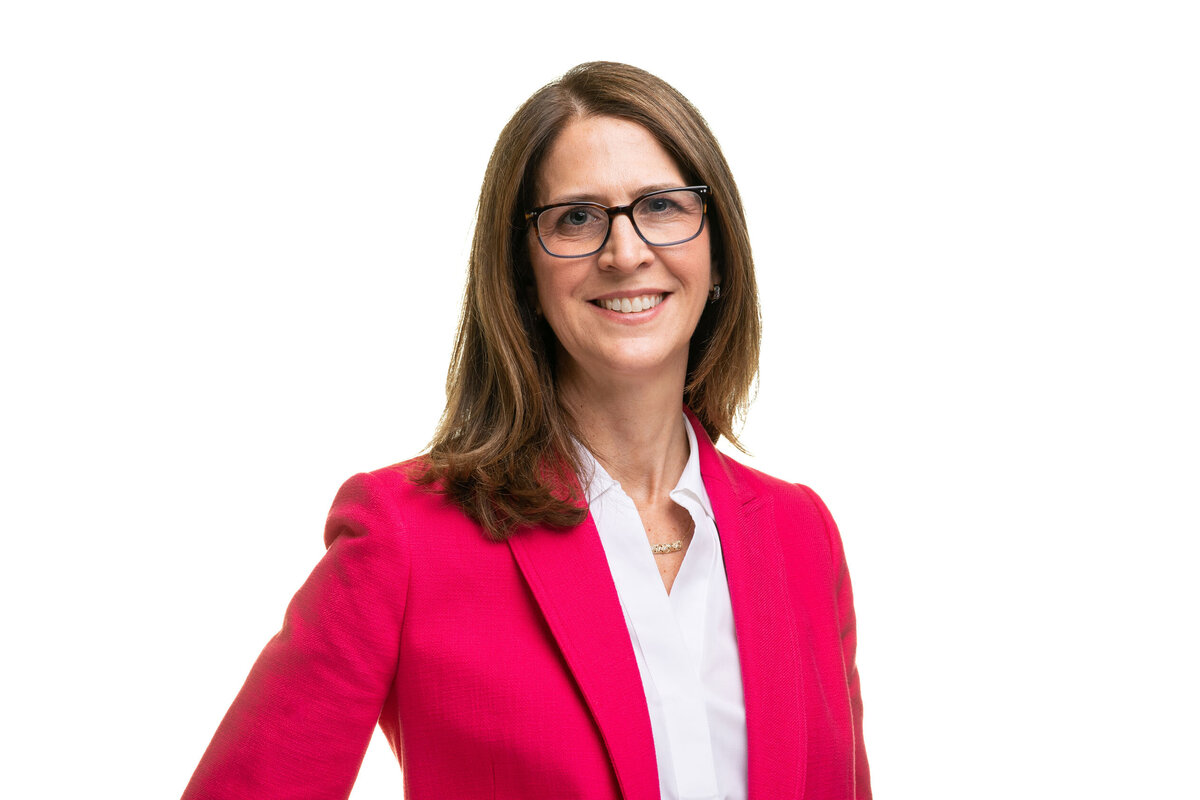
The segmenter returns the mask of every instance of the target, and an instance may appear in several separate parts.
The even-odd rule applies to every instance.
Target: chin
[[[606,359],[602,366],[603,371],[616,375],[632,377],[642,376],[649,380],[655,379],[674,372],[686,374],[687,355],[686,350],[681,358],[678,354],[650,353],[624,353],[621,357]]]

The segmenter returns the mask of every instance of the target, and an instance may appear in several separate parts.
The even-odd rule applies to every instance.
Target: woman
[[[194,775],[184,797],[341,797],[347,795],[376,722],[384,729],[403,769],[410,798],[842,798],[871,796],[861,726],[851,591],[837,529],[815,493],[744,468],[713,448],[718,435],[731,440],[757,370],[759,319],[752,263],[740,198],[719,147],[697,111],[674,89],[640,69],[593,62],[577,67],[527,100],[501,134],[485,176],[445,414],[427,457],[350,479],[335,500],[326,526],[327,553],[290,605],[282,631],[266,646]]]

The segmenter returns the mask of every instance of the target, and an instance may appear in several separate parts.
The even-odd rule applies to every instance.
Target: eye
[[[655,196],[645,199],[645,209],[648,213],[655,214],[660,214],[669,213],[676,210],[677,206],[669,196]]]
[[[560,220],[560,224],[570,227],[586,225],[596,220],[597,216],[594,209],[587,207],[575,207],[567,210]]]
[[[607,216],[601,209],[586,205],[574,205],[549,209],[538,222],[543,236],[567,237],[594,236],[597,231],[607,230]]]

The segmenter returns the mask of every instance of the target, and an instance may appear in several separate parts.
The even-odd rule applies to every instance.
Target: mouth
[[[665,299],[666,293],[657,293],[628,297],[597,299],[591,301],[594,305],[613,312],[626,314],[639,312],[651,309],[660,304]]]

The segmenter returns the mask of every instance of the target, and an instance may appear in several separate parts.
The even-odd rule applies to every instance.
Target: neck
[[[663,497],[674,488],[689,456],[688,441],[682,409],[683,383],[687,367],[679,374],[633,385],[609,381],[592,381],[583,376],[560,376],[561,398],[592,453],[635,503]]]

